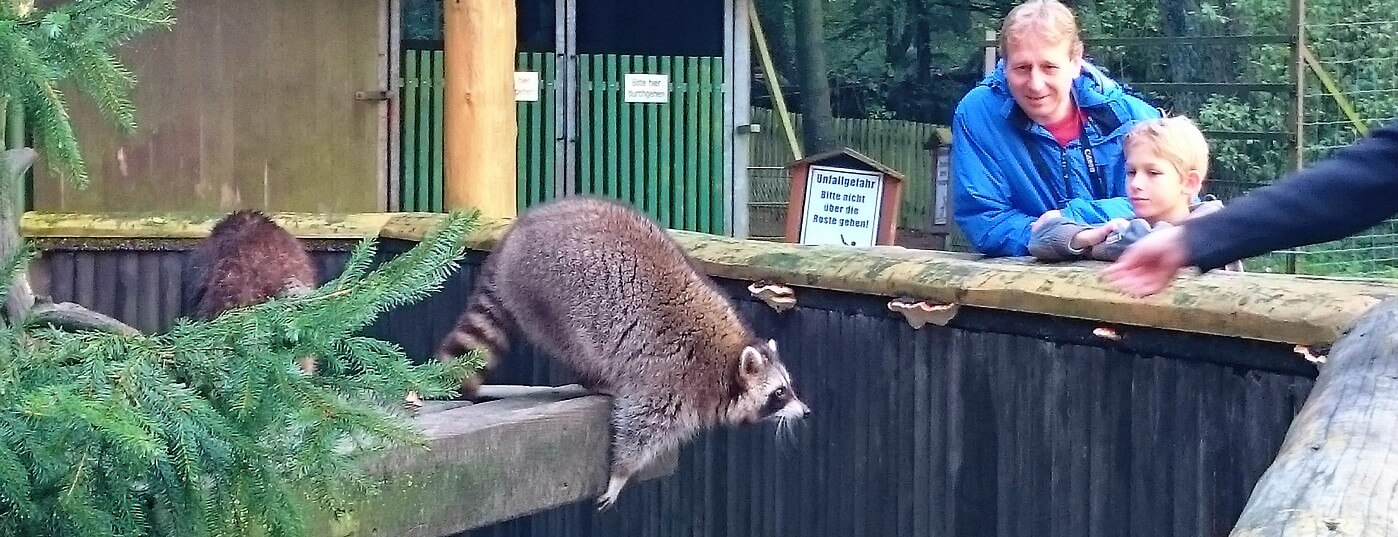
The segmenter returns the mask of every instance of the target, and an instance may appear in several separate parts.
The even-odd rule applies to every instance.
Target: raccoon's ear
[[[773,352],[777,352],[777,345],[774,339],[768,339],[767,344],[768,348]]]
[[[765,359],[761,353],[755,348],[749,345],[744,347],[740,357],[739,371],[742,376],[751,377],[759,375],[765,366]]]

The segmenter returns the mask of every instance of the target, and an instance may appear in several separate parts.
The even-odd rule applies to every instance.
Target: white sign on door
[[[538,72],[514,72],[514,79],[515,101],[537,102],[540,97],[540,81]]]
[[[627,73],[624,78],[624,98],[626,102],[659,103],[665,103],[669,101],[669,76],[662,74]]]
[[[867,171],[819,166],[810,166],[807,178],[800,236],[800,243],[811,245],[842,245],[864,247],[874,246],[877,236],[883,183],[881,174]]]

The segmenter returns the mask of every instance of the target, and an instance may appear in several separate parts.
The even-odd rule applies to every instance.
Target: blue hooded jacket
[[[1160,111],[1136,97],[1127,94],[1119,84],[1085,61],[1081,75],[1072,82],[1072,98],[1087,116],[1083,136],[1062,148],[1045,127],[1030,121],[1011,95],[1002,62],[960,101],[953,117],[951,155],[953,212],[957,224],[978,251],[988,256],[1027,256],[1031,224],[1047,211],[1059,209],[1064,217],[1086,225],[1101,224],[1113,218],[1129,219],[1135,215],[1127,197],[1122,139],[1136,121],[1160,117]],[[1091,150],[1083,151],[1083,138]]]

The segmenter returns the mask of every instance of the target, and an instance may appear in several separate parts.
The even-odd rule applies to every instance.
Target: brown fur
[[[773,416],[789,403],[793,405],[781,418],[804,415],[805,406],[796,399],[774,344],[756,337],[727,299],[696,267],[664,229],[628,206],[602,199],[573,196],[541,205],[521,215],[486,261],[463,314],[438,347],[437,359],[446,361],[478,347],[488,355],[487,368],[509,348],[512,335],[523,335],[528,341],[575,372],[587,388],[614,396],[614,444],[612,482],[600,503],[610,505],[627,479],[659,453],[672,448],[702,429],[716,425],[752,423]],[[462,388],[469,395],[480,384],[477,378]]]
[[[295,296],[313,290],[317,284],[317,271],[303,243],[259,211],[242,210],[231,213],[214,225],[210,234],[194,251],[187,274],[188,296],[186,301],[191,317],[206,320],[211,319],[230,309],[252,305],[277,297]],[[314,360],[301,359],[301,367],[311,373],[314,369]]]

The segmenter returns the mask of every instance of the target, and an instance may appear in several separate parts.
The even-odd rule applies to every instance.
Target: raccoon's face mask
[[[748,424],[770,419],[784,420],[800,419],[810,415],[810,409],[797,396],[793,388],[790,376],[779,357],[775,341],[769,339],[767,342],[748,346],[743,349],[738,368],[738,398],[730,407],[733,421]]]

